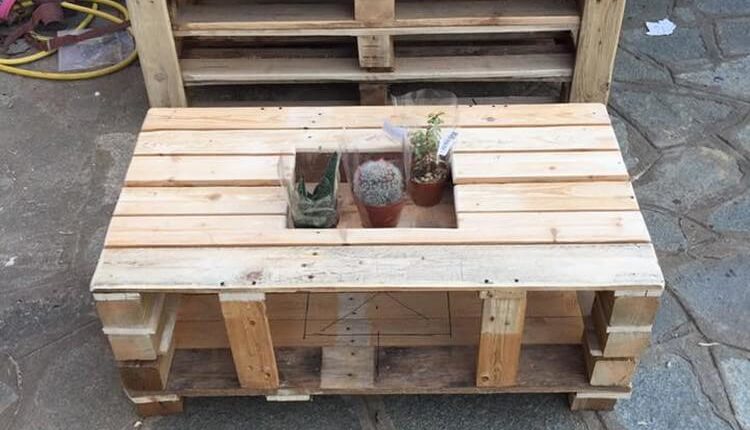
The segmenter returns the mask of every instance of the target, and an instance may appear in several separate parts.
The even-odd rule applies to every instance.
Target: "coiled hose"
[[[40,71],[25,69],[16,66],[30,63],[54,54],[56,50],[50,51],[42,51],[22,57],[7,59],[0,58],[0,71],[26,77],[51,80],[78,80],[95,78],[119,71],[133,62],[137,57],[137,53],[134,49],[125,59],[116,64],[95,70],[78,72],[64,72]],[[129,19],[127,9],[117,2],[110,0],[86,0],[94,3],[91,8],[63,1],[60,5],[64,8],[88,14],[76,27],[77,30],[84,29],[97,17],[119,24]],[[109,13],[99,10],[98,4],[110,7],[118,11],[123,17],[118,17]],[[20,4],[26,7],[31,6],[30,0]],[[35,36],[41,40],[48,39],[41,36]]]

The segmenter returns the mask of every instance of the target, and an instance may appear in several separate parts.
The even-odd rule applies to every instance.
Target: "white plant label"
[[[396,126],[391,123],[387,120],[383,123],[383,130],[394,140],[400,143],[404,141],[407,137],[407,130],[401,127]]]
[[[451,150],[457,141],[458,134],[455,130],[450,133],[444,136],[441,140],[438,149],[438,155],[441,157],[446,157]]]

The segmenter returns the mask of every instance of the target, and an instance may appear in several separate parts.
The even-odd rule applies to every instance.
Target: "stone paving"
[[[448,396],[330,397],[299,404],[275,404],[252,398],[188,400],[184,415],[141,420],[134,414],[122,392],[87,289],[140,122],[147,108],[139,69],[134,66],[116,75],[93,81],[55,84],[0,76],[0,350],[0,429],[237,429],[496,429],[507,428],[582,429],[750,429],[750,160],[750,0],[629,0],[609,107],[668,283],[654,329],[653,344],[640,363],[632,399],[620,402],[612,413],[571,413],[563,396]],[[646,37],[644,22],[667,17],[678,25],[673,36]]]

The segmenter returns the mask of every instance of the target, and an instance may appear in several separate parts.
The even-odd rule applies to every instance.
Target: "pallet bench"
[[[564,87],[563,101],[606,103],[626,0],[443,0],[431,2],[408,0],[289,0],[282,1],[179,0],[159,0],[151,2],[127,1],[151,107],[187,107],[185,87],[250,84],[271,84],[350,83],[359,85],[362,104],[386,104],[389,85],[394,83],[437,82],[546,81],[561,83]],[[499,46],[486,42],[498,38]]]
[[[572,409],[608,409],[631,392],[630,382],[639,356],[647,345],[664,282],[604,105],[564,104],[535,106],[460,106],[459,142],[453,154],[453,184],[438,207],[423,209],[408,203],[397,229],[361,229],[356,209],[345,203],[337,229],[315,230],[289,228],[277,170],[280,158],[335,151],[344,132],[365,151],[388,152],[400,149],[381,130],[383,119],[395,113],[391,107],[151,109],[146,117],[90,288],[127,392],[142,415],[180,412],[184,396],[266,395],[271,399],[296,399],[325,394],[490,393],[568,393]],[[402,108],[418,124],[432,108]],[[350,202],[346,186],[341,187],[342,201]]]

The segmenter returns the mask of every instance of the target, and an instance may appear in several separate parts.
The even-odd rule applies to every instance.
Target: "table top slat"
[[[383,132],[381,124],[375,128],[355,129],[261,130],[194,130],[154,131],[140,133],[134,155],[264,155],[312,152],[333,152],[351,145],[364,152],[389,152],[402,150],[401,143],[395,141]],[[590,126],[511,127],[501,128],[478,128],[458,127],[459,139],[454,149],[454,153],[473,152],[563,151],[620,150],[611,126],[607,125]]]
[[[391,106],[350,106],[344,107],[323,107],[239,108],[153,108],[149,110],[142,127],[142,131],[173,130],[311,129],[340,128],[381,128],[385,119],[411,126],[422,126],[428,114],[436,110],[436,106],[411,106],[399,112]],[[482,105],[458,107],[458,125],[472,127],[511,127],[585,125],[611,125],[605,105],[598,104],[547,104],[543,105],[512,105],[508,106]]]
[[[125,179],[125,185],[133,187],[144,186],[150,187],[159,186],[266,186],[279,184],[279,164],[281,156],[272,155],[270,156],[134,156],[132,160]],[[288,166],[294,166],[291,160]]]
[[[157,215],[286,215],[287,203],[283,196],[281,188],[277,186],[260,186],[256,187],[127,187],[123,188],[112,216]]]
[[[417,244],[429,245],[470,244],[570,243],[622,243],[649,242],[649,235],[640,213],[636,211],[590,212],[492,213],[458,214],[459,228],[414,228],[380,229],[355,228],[347,229],[286,229],[286,217],[281,215],[147,216],[114,217],[111,222],[105,245],[109,247],[186,247],[235,246],[291,246],[394,245]]]
[[[599,152],[552,152],[530,153],[461,153],[453,155],[453,184],[501,183],[524,182],[581,181],[624,181],[629,179],[626,167],[621,155],[618,151],[603,151]]]
[[[231,290],[277,292],[312,291],[325,292],[342,291],[407,290],[411,291],[466,290],[482,290],[490,288],[515,288],[533,290],[628,290],[657,295],[663,290],[663,279],[651,244],[611,244],[607,245],[530,245],[496,246],[477,245],[444,247],[432,246],[272,247],[244,248],[168,248],[104,249],[92,283],[93,292],[161,291],[202,293]]]
[[[639,210],[638,204],[631,183],[624,182],[564,182],[530,183],[480,184],[457,185],[454,189],[456,211],[460,213],[465,212],[512,212],[535,211],[596,211]]]

